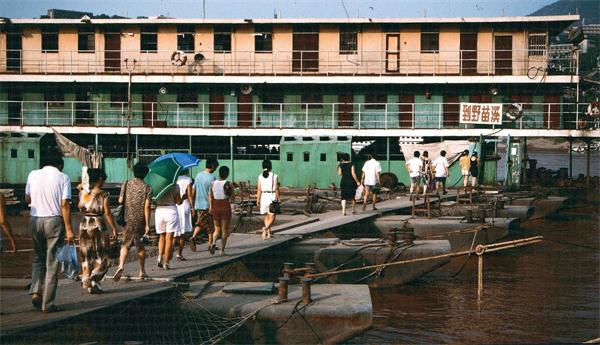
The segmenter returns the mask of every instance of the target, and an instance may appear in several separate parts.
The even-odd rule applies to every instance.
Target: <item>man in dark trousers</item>
[[[30,291],[33,307],[46,313],[60,311],[55,304],[56,291],[58,282],[59,264],[57,258],[57,251],[63,244],[66,234],[67,242],[73,242],[73,235],[70,216],[71,182],[68,176],[61,172],[64,162],[58,149],[41,156],[41,169],[32,171],[28,176],[25,194],[26,201],[30,206],[30,215],[29,230],[32,238],[34,254],[32,273],[32,281]]]

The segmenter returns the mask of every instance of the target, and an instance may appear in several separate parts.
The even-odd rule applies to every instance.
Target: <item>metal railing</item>
[[[353,54],[342,54],[338,51],[282,51],[276,50],[271,52],[237,51],[228,52],[204,51],[186,54],[186,63],[178,67],[172,60],[173,51],[104,51],[100,50],[85,52],[63,50],[50,52],[39,50],[0,50],[0,73],[33,74],[109,74],[126,75],[131,70],[133,74],[186,75],[361,75],[369,76],[386,75],[408,76],[417,75],[457,75],[462,76],[485,75],[533,75],[532,79],[540,75],[571,74],[577,71],[575,53],[563,47],[546,50],[475,50],[450,50],[428,51],[403,50],[399,51],[370,51],[360,50]]]
[[[477,128],[477,125],[459,124],[459,103],[187,103],[165,102],[132,102],[130,119],[128,120],[128,106],[126,102],[30,101],[0,101],[0,125],[26,126],[135,127],[158,128],[266,128],[317,129],[424,129]],[[524,103],[523,117],[515,121],[504,121],[502,125],[493,128],[536,129],[577,129],[598,128],[598,121],[590,119],[585,114],[588,104],[562,103]]]

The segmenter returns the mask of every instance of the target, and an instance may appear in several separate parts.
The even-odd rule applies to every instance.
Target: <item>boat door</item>
[[[6,33],[6,65],[7,71],[21,72],[22,58],[22,33],[19,28],[9,27]]]
[[[225,109],[224,100],[224,95],[223,90],[219,89],[211,89],[209,93],[209,126],[216,126],[220,127],[224,126]]]
[[[338,96],[338,127],[353,127],[353,94],[351,90],[347,90]]]
[[[154,123],[157,119],[156,113],[157,109],[157,93],[154,89],[150,88],[144,88],[142,94],[142,118],[144,127],[153,127]]]
[[[399,65],[400,49],[399,51],[400,43],[400,34],[386,34],[386,45],[385,62],[385,66],[386,72],[391,73],[399,72]]]
[[[104,68],[105,72],[120,72],[121,68],[121,35],[120,30],[117,29],[117,31],[106,31],[104,34],[104,51],[105,49],[104,58]]]
[[[495,75],[512,75],[512,35],[500,35],[494,37],[494,51],[495,55],[494,59],[495,65]]]
[[[252,94],[238,94],[237,97],[237,126],[241,128],[248,128],[252,127],[253,123],[253,113]]]
[[[74,118],[75,125],[91,125],[94,123],[93,119],[93,115],[91,111],[91,88],[88,86],[79,86],[76,88],[76,92],[75,115],[75,120]]]
[[[295,72],[318,72],[319,68],[319,27],[310,25],[294,26],[293,38],[292,71]]]
[[[11,87],[7,88],[8,92],[8,125],[21,125],[22,113],[22,90],[17,87]]]
[[[460,49],[461,75],[466,75],[468,76],[477,74],[477,32],[461,32],[460,39]]]

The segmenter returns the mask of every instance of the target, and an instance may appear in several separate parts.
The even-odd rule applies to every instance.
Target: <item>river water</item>
[[[484,296],[480,307],[477,302],[477,276],[476,259],[471,259],[462,271],[456,276],[452,276],[462,266],[461,262],[453,262],[455,267],[435,276],[426,276],[417,282],[394,289],[371,291],[374,310],[374,328],[348,342],[352,344],[413,343],[451,343],[455,344],[579,342],[586,341],[600,337],[600,282],[599,215],[597,206],[585,206],[562,212],[560,217],[549,220],[531,221],[523,226],[524,236],[543,235],[546,241],[531,248],[523,248],[487,255],[484,259]]]

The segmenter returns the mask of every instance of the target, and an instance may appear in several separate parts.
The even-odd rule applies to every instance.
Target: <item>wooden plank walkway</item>
[[[164,292],[171,288],[170,281],[178,281],[237,261],[247,256],[298,240],[303,236],[313,234],[403,209],[413,207],[407,196],[401,198],[379,202],[377,211],[368,210],[364,212],[360,211],[355,215],[350,214],[343,216],[339,210],[316,215],[317,220],[299,221],[291,230],[287,224],[282,224],[279,232],[275,226],[273,238],[265,241],[258,234],[241,234],[235,233],[230,235],[225,255],[209,255],[205,244],[199,245],[196,253],[185,250],[186,261],[180,262],[172,260],[170,270],[158,269],[154,258],[147,259],[146,266],[147,273],[152,279],[141,281],[124,279],[116,284],[110,279],[105,279],[103,284],[104,293],[92,296],[82,289],[79,282],[61,279],[57,294],[57,304],[66,310],[50,314],[44,314],[34,310],[27,291],[21,291],[0,289],[0,337],[26,331],[30,331],[101,309],[110,307],[136,299]],[[137,260],[126,264],[124,275],[137,276],[139,268]],[[107,278],[111,277],[117,268],[113,267],[109,271]]]

